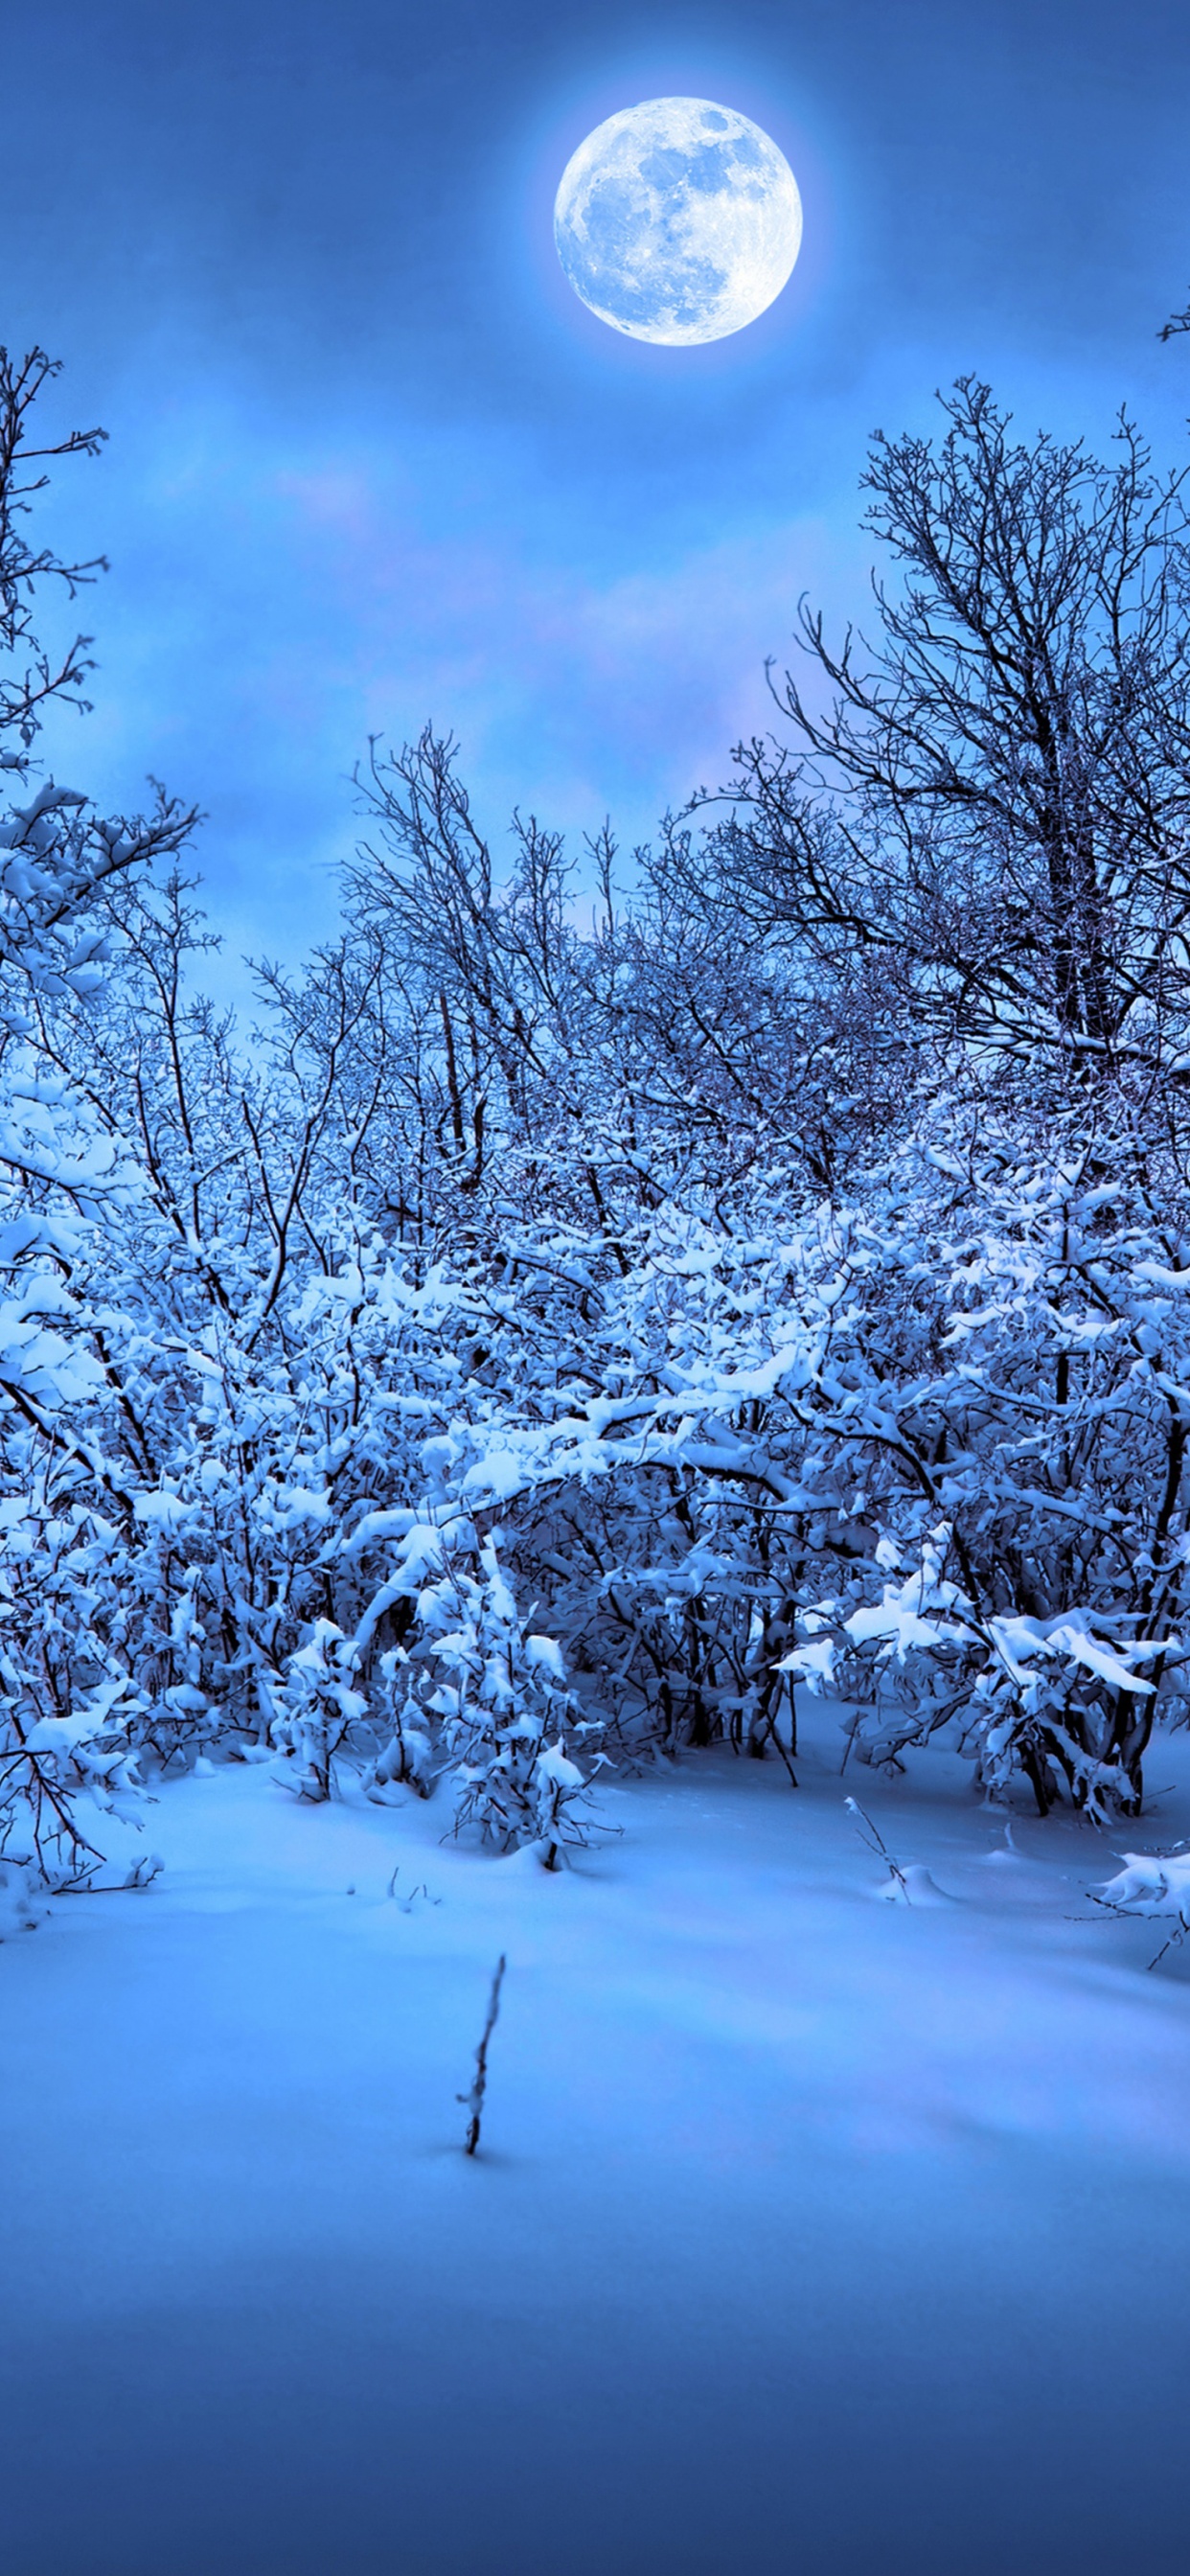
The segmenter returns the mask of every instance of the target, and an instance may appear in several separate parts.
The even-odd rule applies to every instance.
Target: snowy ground
[[[811,2576],[1104,2576],[1189,2563],[1190,1944],[1147,1975],[1160,1926],[1083,1917],[1111,1847],[1070,1820],[1004,1822],[973,1804],[957,1765],[925,1757],[904,1783],[838,1776],[839,1735],[822,1717],[795,1796],[779,1767],[701,1756],[603,1797],[620,1835],[561,1876],[444,1847],[436,1807],[296,1809],[262,1770],[233,1767],[165,1789],[148,1834],[169,1865],[150,1891],[59,1901],[45,1925],[0,1947],[0,2198],[5,2232],[0,2551],[17,2576]],[[460,2107],[497,1954],[509,1959],[480,2160],[463,2158]],[[930,1872],[943,1896],[892,1905],[841,1803],[853,1787],[901,1862]],[[1152,1770],[1175,1790],[1119,1842],[1150,1849],[1190,1831],[1190,1765],[1179,1743]]]

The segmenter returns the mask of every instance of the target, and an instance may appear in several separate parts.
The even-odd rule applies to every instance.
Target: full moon
[[[792,169],[773,140],[743,114],[704,100],[678,97],[650,100],[607,118],[578,147],[563,172],[554,207],[555,240],[563,269],[575,292],[606,324],[630,336],[673,346],[707,342],[735,333],[759,316],[779,295],[797,260],[802,231],[801,201]]]

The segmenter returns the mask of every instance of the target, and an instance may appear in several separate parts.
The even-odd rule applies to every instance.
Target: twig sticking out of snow
[[[400,1911],[406,1915],[411,1914],[415,1901],[419,1896],[425,1899],[431,1906],[439,1907],[443,1900],[439,1897],[431,1895],[427,1883],[422,1882],[414,1886],[407,1897],[402,1898],[397,1896],[396,1885],[400,1865],[398,1864],[394,1869],[386,1890],[387,1898],[396,1899]],[[459,2096],[460,2100],[470,2097]]]
[[[884,1860],[892,1878],[899,1887],[906,1903],[911,1903],[908,1883],[904,1872],[890,1854],[878,1829],[853,1797],[848,1795],[843,1802],[856,1824],[856,1828],[867,1847]]]
[[[468,2107],[470,2112],[464,2149],[467,2156],[474,2156],[479,2145],[482,2115],[487,2083],[487,2057],[490,2040],[499,2015],[501,1989],[506,1967],[506,1955],[501,1953],[492,1982],[484,2028],[475,2055],[475,2073],[469,2093],[457,2095],[459,2102]]]

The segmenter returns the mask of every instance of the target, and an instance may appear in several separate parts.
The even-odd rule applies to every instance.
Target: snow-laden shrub
[[[1124,1867],[1101,1887],[1091,1892],[1104,1908],[1126,1915],[1169,1920],[1173,1927],[1148,1964],[1154,1969],[1172,1948],[1181,1944],[1190,1928],[1190,1854],[1183,1847],[1164,1855],[1122,1854]]]
[[[1123,1868],[1096,1891],[1098,1901],[1112,1909],[1147,1916],[1174,1916],[1185,1929],[1190,1929],[1190,1853],[1181,1850],[1165,1855],[1122,1854]]]
[[[380,1748],[361,1776],[367,1795],[378,1803],[386,1803],[392,1791],[411,1786],[421,1797],[429,1795],[433,1776],[433,1745],[423,1706],[417,1695],[418,1670],[403,1647],[392,1647],[380,1656],[373,1698],[381,1740]]]
[[[120,1548],[114,1524],[77,1506],[60,1516],[9,1503],[0,1527],[0,1850],[57,1886],[84,1882],[106,1856],[98,1840],[105,1813],[141,1824],[142,1752],[152,1721],[153,1702],[133,1671],[122,1632]]]
[[[1024,1770],[1044,1811],[1063,1783],[1091,1814],[1135,1809],[1156,1706],[1183,1711],[1188,1534],[1183,1472],[1190,1421],[1190,1233],[1154,1217],[1153,1174],[1139,1174],[1127,1130],[1090,1116],[1055,1123],[1049,1139],[987,1115],[951,1123],[943,1141],[933,1120],[838,1227],[838,1253],[857,1299],[846,1335],[802,1403],[820,1454],[851,1463],[858,1559],[818,1602],[803,1594],[796,1672],[858,1701],[857,1752],[888,1761],[953,1719],[991,1792]]]
[[[926,1540],[914,1571],[884,1585],[881,1601],[862,1605],[843,1620],[837,1640],[829,1635],[827,1606],[802,1614],[809,1641],[784,1658],[784,1669],[843,1697],[864,1689],[865,1662],[875,1684],[869,1708],[857,1718],[851,1745],[861,1761],[897,1765],[907,1746],[926,1741],[949,1721],[956,1721],[960,1747],[975,1759],[979,1781],[992,1794],[1005,1791],[1021,1768],[1039,1789],[1039,1805],[1056,1794],[1052,1765],[1059,1764],[1077,1802],[1095,1822],[1128,1808],[1137,1793],[1113,1727],[1113,1710],[1155,1695],[1144,1667],[1166,1660],[1172,1641],[1105,1636],[1113,1622],[1080,1609],[1047,1618],[986,1614],[964,1588],[941,1571],[953,1557],[953,1531],[943,1524]],[[889,1541],[880,1542],[876,1559],[886,1566],[897,1560]]]
[[[360,1725],[367,1711],[367,1698],[354,1684],[360,1660],[358,1647],[331,1620],[319,1618],[308,1641],[287,1657],[283,1677],[272,1689],[273,1713],[269,1731],[271,1740],[292,1770],[292,1784],[301,1797],[317,1803],[331,1797],[333,1760]]]
[[[456,1547],[446,1555],[441,1575],[422,1589],[417,1604],[419,1648],[431,1677],[423,1706],[437,1725],[443,1756],[454,1777],[456,1831],[471,1827],[503,1850],[542,1841],[551,1861],[560,1846],[584,1842],[587,1779],[572,1755],[599,1734],[598,1724],[583,1718],[568,1683],[560,1647],[549,1636],[531,1631],[521,1618],[500,1561],[495,1536],[490,1536],[469,1556]]]

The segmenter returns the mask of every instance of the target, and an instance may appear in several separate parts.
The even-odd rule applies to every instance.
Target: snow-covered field
[[[780,1767],[706,1754],[601,1793],[615,1836],[552,1876],[527,1851],[502,1862],[443,1844],[440,1806],[298,1808],[263,1769],[230,1765],[164,1789],[148,1832],[168,1866],[150,1890],[59,1900],[41,1927],[2,1946],[3,2563],[25,2576],[735,2576],[983,2576],[1177,2570],[1190,2550],[1188,2263],[1190,2256],[1190,1941],[1147,1974],[1162,1926],[1095,1915],[1085,1892],[1115,1866],[1106,1840],[1069,1820],[981,1810],[945,1756],[918,1757],[904,1782],[840,1773],[837,1721],[821,1711],[793,1793]],[[1115,1840],[1152,1850],[1190,1831],[1190,1764],[1180,1738],[1153,1760],[1154,1814]],[[498,1953],[509,1956],[479,2159],[463,2157],[461,2107]],[[889,1880],[842,1805],[853,1789],[908,1873],[912,1904],[882,1901]]]

